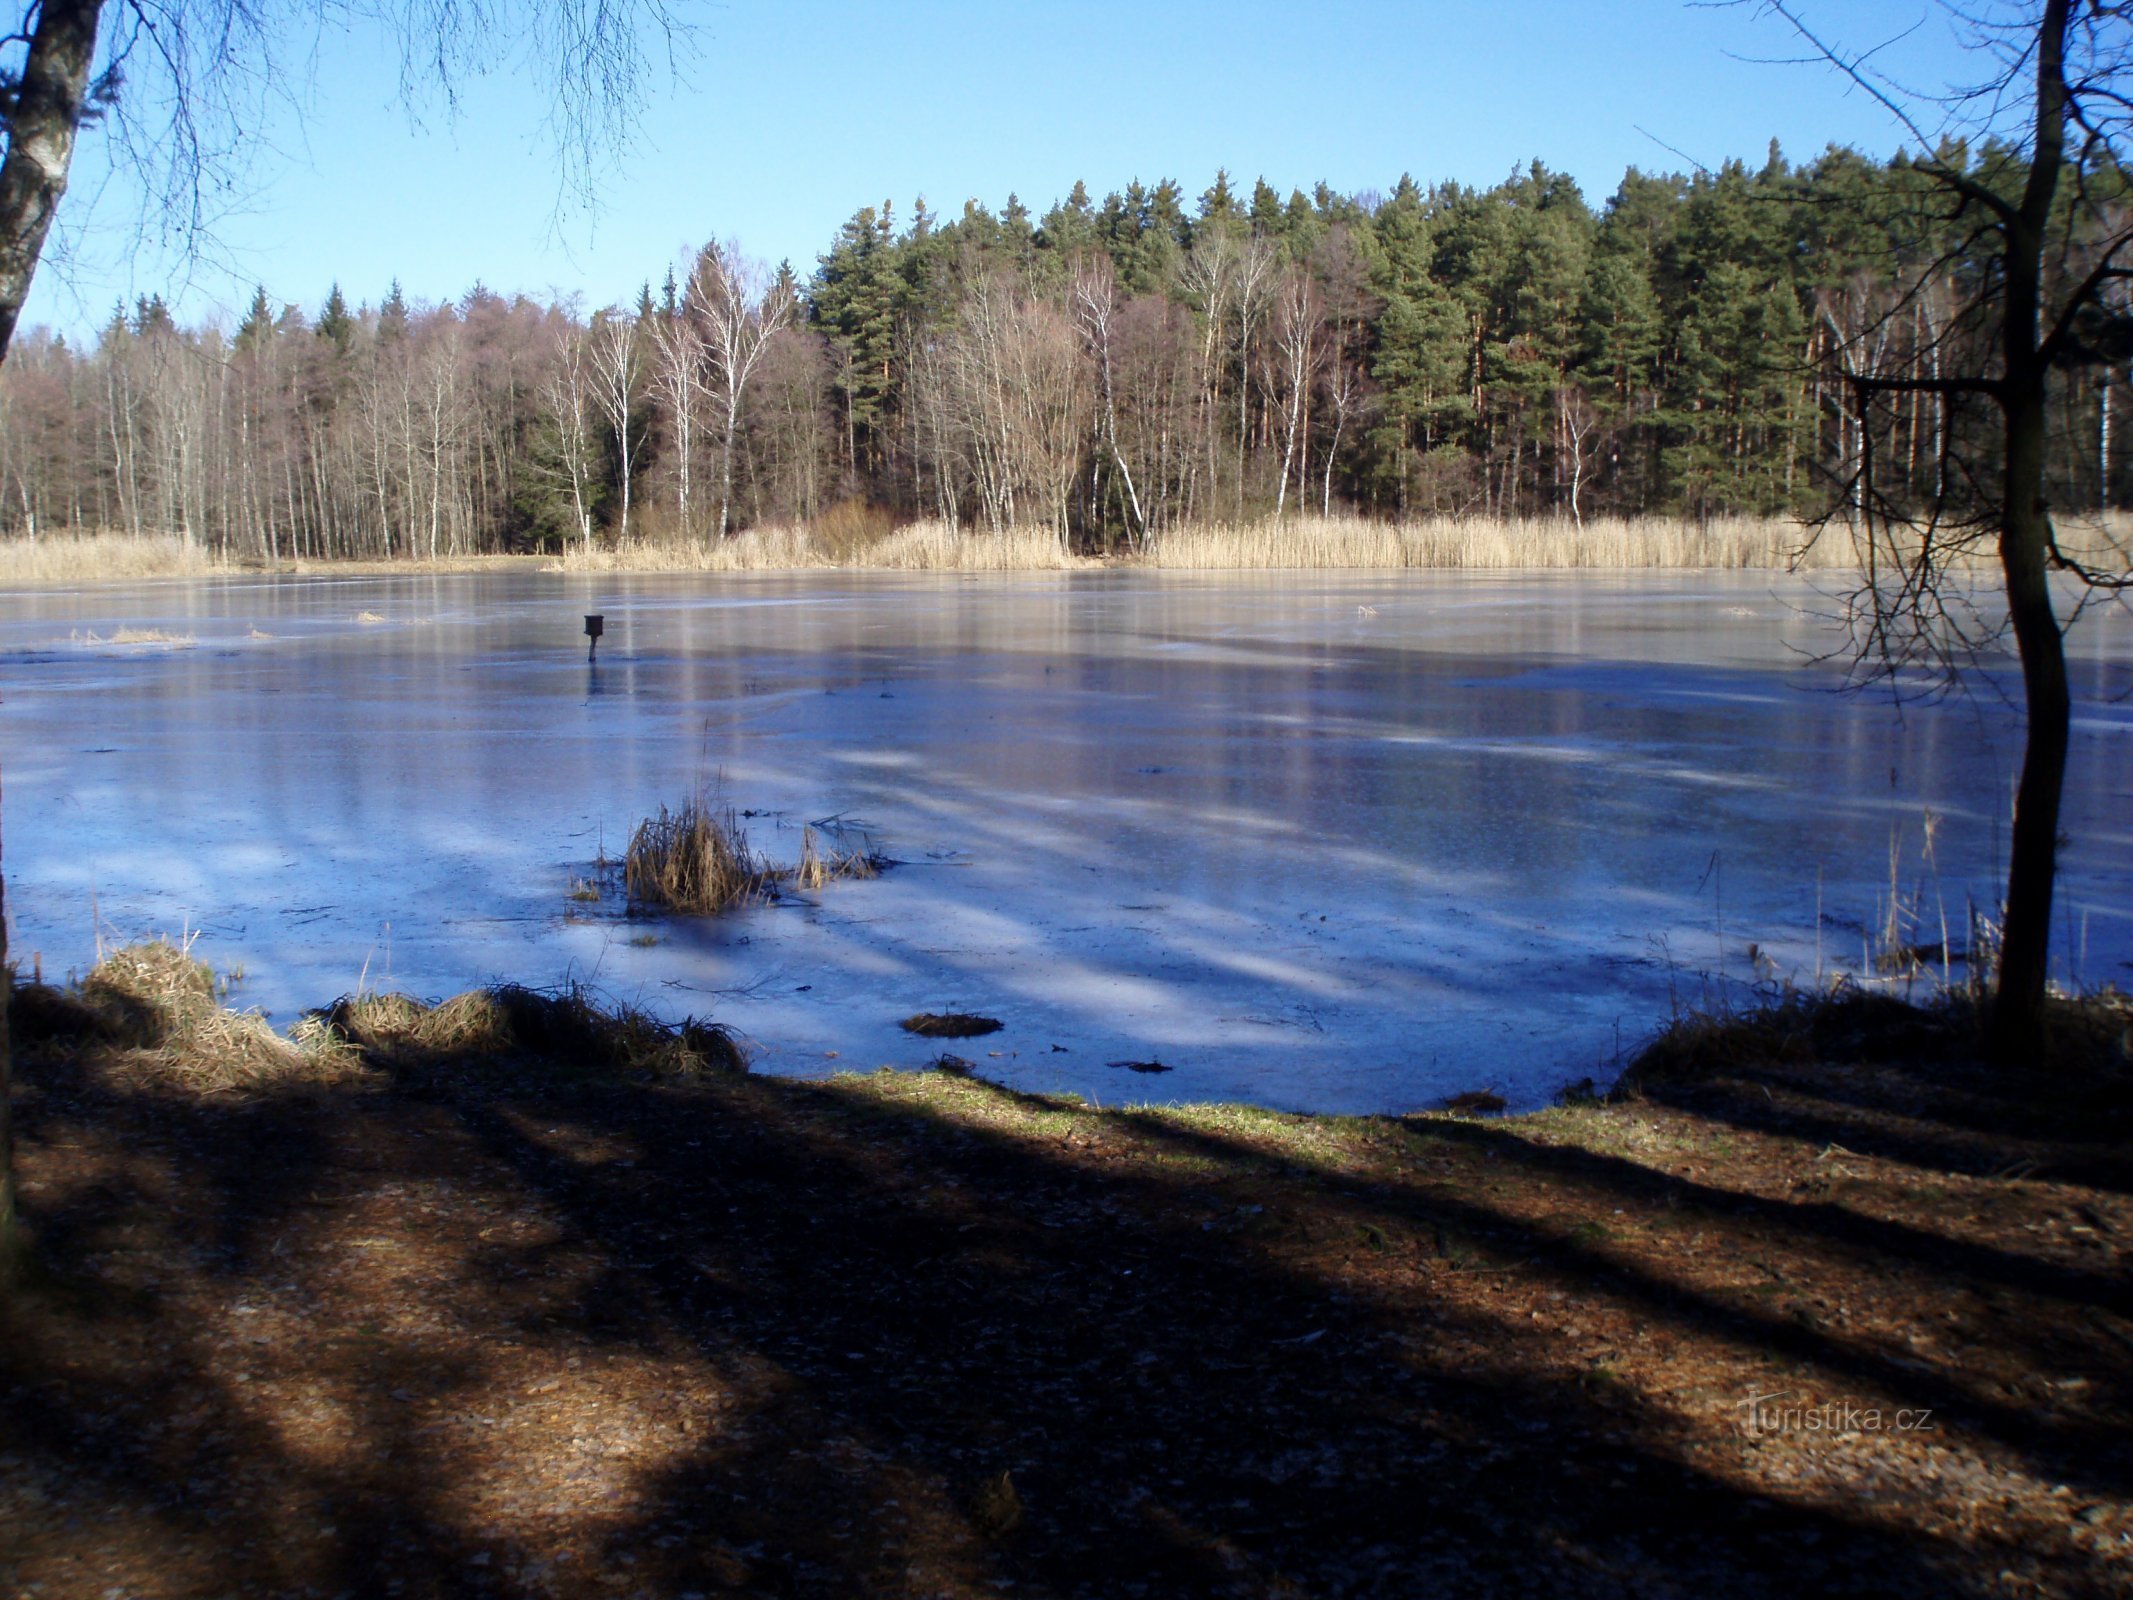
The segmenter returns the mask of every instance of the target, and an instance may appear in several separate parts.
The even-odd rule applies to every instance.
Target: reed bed
[[[568,573],[633,572],[637,573],[770,571],[824,568],[837,564],[809,527],[793,525],[778,525],[752,529],[724,540],[635,539],[612,546],[572,546],[545,567],[546,571]]]
[[[109,533],[0,541],[0,586],[41,586],[93,581],[205,576],[233,570],[233,564],[208,549],[175,536],[143,536]]]
[[[1055,530],[1021,527],[992,532],[962,528],[946,522],[934,520],[914,523],[895,530],[881,541],[855,554],[853,565],[894,570],[935,571],[1052,571],[1088,568],[1100,565],[1095,559],[1073,555]]]
[[[1794,519],[1737,517],[1695,521],[1665,517],[1589,519],[1582,527],[1568,519],[1437,518],[1395,523],[1356,517],[1307,516],[1239,523],[1193,523],[1161,532],[1141,550],[1112,556],[1110,564],[1170,570],[1389,569],[1494,570],[1749,570],[1850,571],[1861,565],[1855,532],[1840,523],[1818,530]],[[1072,553],[1048,527],[984,531],[928,520],[897,527],[785,526],[753,530],[720,543],[650,540],[588,551],[574,549],[548,567],[554,571],[775,571],[825,568],[986,572],[1079,570],[1105,563]],[[2108,525],[2069,522],[2072,540],[2112,571],[2126,568],[2130,518],[2113,516]],[[1997,562],[1989,540],[1954,565],[1991,567]],[[1886,565],[1890,547],[1884,535],[1880,559]],[[1896,550],[1910,548],[1899,533]]]
[[[1435,519],[1392,524],[1353,518],[1305,517],[1244,524],[1198,524],[1167,531],[1154,540],[1144,560],[1153,567],[1184,570],[1285,568],[1517,570],[1526,569],[1769,569],[1850,567],[1857,560],[1849,538],[1840,528],[1810,542],[1810,530],[1791,520],[1738,518],[1699,522],[1660,518],[1588,520],[1582,527],[1567,519]]]
[[[832,569],[985,572],[1082,570],[1107,564],[1179,570],[1373,569],[1514,570],[1764,570],[1855,571],[1861,566],[1861,536],[1838,521],[1819,529],[1789,518],[1593,518],[1581,526],[1565,518],[1443,518],[1390,522],[1350,516],[1303,516],[1242,522],[1193,523],[1160,531],[1143,548],[1100,559],[1074,554],[1053,528],[967,529],[936,519],[895,526],[884,511],[846,504],[808,523],[759,527],[722,540],[656,534],[614,545],[572,546],[552,557],[492,555],[397,561],[294,561],[282,569],[299,573],[479,572],[538,563],[551,573],[774,572]],[[231,560],[177,538],[106,535],[0,542],[0,586],[211,575],[258,564]],[[2104,516],[2060,515],[2061,548],[2091,567],[2116,574],[2133,569],[2133,515],[2115,512]],[[1885,567],[1916,549],[1912,536],[1877,529],[1877,563]],[[1991,571],[1998,563],[1989,533],[1949,564]]]

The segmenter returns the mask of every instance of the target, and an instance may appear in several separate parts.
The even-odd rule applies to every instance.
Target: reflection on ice
[[[109,938],[205,926],[204,956],[249,974],[239,993],[286,1019],[363,981],[436,995],[502,975],[539,984],[574,977],[669,1014],[710,1009],[754,1038],[768,1071],[919,1065],[933,1052],[895,1025],[914,1010],[979,1010],[1009,1024],[968,1051],[982,1073],[1023,1088],[1397,1110],[1484,1085],[1525,1103],[1607,1065],[1677,1003],[1703,1003],[1750,979],[1749,942],[1801,979],[1856,952],[1888,891],[1892,838],[1905,895],[1930,894],[1954,916],[1994,899],[2017,732],[1993,701],[1907,707],[1838,695],[1806,589],[1764,576],[1314,574],[1216,578],[1115,575],[590,579],[538,576],[206,582],[13,597],[0,602],[10,904],[18,950],[56,972],[90,959],[99,916]],[[884,877],[714,922],[642,925],[565,898],[598,854],[618,855],[635,819],[702,788],[755,812],[751,841],[789,862],[803,822],[836,816],[905,864]],[[2133,883],[2121,799],[2133,786],[2127,630],[2075,636],[2081,705],[2067,814],[2067,976],[2124,982],[2133,948]],[[126,626],[195,639],[184,652],[46,651],[50,639]],[[598,665],[583,661],[582,614],[608,618]],[[1113,1072],[1107,1062],[1156,1058],[1176,1069],[1160,1080]],[[1926,810],[1940,815],[1930,882],[1918,852]]]

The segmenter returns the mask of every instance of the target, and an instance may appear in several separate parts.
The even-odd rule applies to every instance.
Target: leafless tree
[[[651,318],[652,361],[650,378],[669,423],[668,456],[675,482],[677,530],[684,539],[690,537],[695,443],[699,417],[697,376],[707,358],[698,323],[677,306],[673,314]]]
[[[642,375],[642,345],[636,319],[616,309],[596,315],[588,336],[592,396],[616,443],[620,500],[617,539],[628,539],[634,469],[633,431]]]
[[[1099,254],[1082,258],[1074,264],[1071,291],[1076,316],[1096,367],[1098,417],[1105,451],[1118,471],[1131,516],[1130,535],[1136,541],[1146,541],[1147,523],[1129,464],[1119,446],[1114,375],[1113,340],[1118,311],[1114,273],[1108,256]]]
[[[569,488],[574,521],[583,547],[590,552],[593,537],[594,417],[599,404],[598,358],[593,348],[597,335],[572,325],[562,329],[559,347],[546,379],[545,396],[557,443],[556,471]]]
[[[1583,390],[1575,385],[1562,384],[1554,392],[1558,460],[1565,468],[1567,497],[1574,525],[1583,531],[1581,496],[1588,454],[1599,431],[1599,415]]]
[[[1291,467],[1297,470],[1300,502],[1309,464],[1297,464],[1299,441],[1304,439],[1307,452],[1306,406],[1327,356],[1327,333],[1322,296],[1315,281],[1303,269],[1292,267],[1282,278],[1275,293],[1272,315],[1276,401],[1280,405],[1283,431],[1283,456],[1275,510],[1277,518],[1284,511]]]
[[[1832,327],[1828,350],[1853,423],[1835,498],[1861,543],[1865,583],[1853,598],[1863,656],[1890,672],[1915,666],[1953,672],[1973,634],[1955,567],[1981,546],[1996,551],[2022,674],[2028,728],[2015,804],[1997,987],[1988,1040],[2001,1060],[2034,1065],[2045,1060],[2045,1004],[2061,803],[2069,745],[2070,691],[2053,575],[2075,579],[2089,596],[2128,585],[2128,552],[2099,524],[2077,543],[2053,513],[2047,467],[2053,389],[2067,374],[2133,350],[2133,327],[2114,291],[2133,276],[2133,230],[2113,197],[2133,132],[2133,6],[2052,0],[1952,12],[1989,68],[1985,83],[1939,103],[1948,125],[1930,135],[1920,122],[1928,106],[1882,75],[1871,59],[1826,43],[1782,0],[1764,7],[1889,111],[1914,143],[1913,171],[1952,243],[1894,290],[1878,313]],[[1922,506],[1891,492],[1874,458],[1892,408],[1924,394],[1946,403],[1948,418],[1934,425],[1946,470]],[[1893,338],[1929,289],[1946,309],[1923,322],[1930,348],[1927,370]],[[1996,427],[1974,417],[1989,406]]]
[[[734,457],[746,392],[775,336],[793,321],[798,303],[795,288],[786,276],[772,277],[763,263],[744,257],[736,245],[712,243],[700,253],[687,281],[683,314],[695,325],[703,360],[696,369],[698,390],[706,397],[720,439],[719,538],[730,532]]]

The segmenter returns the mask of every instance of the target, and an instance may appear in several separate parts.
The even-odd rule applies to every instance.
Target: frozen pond
[[[753,1040],[760,1070],[805,1073],[923,1063],[939,1050],[894,1025],[914,1010],[977,1009],[1008,1026],[952,1047],[1002,1083],[1116,1100],[1240,1098],[1299,1109],[1404,1110],[1483,1086],[1526,1104],[1612,1064],[1670,1012],[1752,979],[1751,943],[1781,975],[1856,965],[1891,874],[1961,941],[1966,897],[1994,901],[2018,731],[1991,697],[1906,708],[1836,693],[1806,585],[1764,574],[579,578],[518,574],[381,579],[246,579],[0,596],[1,733],[11,953],[55,976],[89,964],[100,919],[106,940],[199,930],[198,956],[245,974],[235,993],[284,1022],[361,984],[436,996],[501,976],[546,986],[572,977],[665,1014],[713,1014]],[[624,920],[619,903],[574,904],[569,889],[648,812],[702,787],[749,812],[754,844],[790,862],[803,820],[840,817],[904,864],[882,878],[713,922]],[[2075,634],[2077,716],[2065,830],[2061,972],[2089,984],[2133,978],[2133,624],[2105,613]],[[579,622],[591,610],[608,619],[599,665],[587,667]],[[191,642],[111,643],[122,626]]]

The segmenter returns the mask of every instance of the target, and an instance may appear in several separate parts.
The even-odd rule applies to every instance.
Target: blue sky
[[[1226,166],[1240,184],[1388,190],[1402,173],[1488,186],[1535,156],[1575,176],[1598,206],[1632,164],[1654,171],[1761,156],[1773,136],[1797,159],[1835,141],[1886,154],[1899,140],[1888,113],[1828,70],[1779,62],[1799,45],[1758,7],[1633,0],[1618,3],[1322,0],[1315,10],[1258,0],[1078,0],[1072,4],[982,4],[961,0],[738,0],[688,7],[703,31],[679,82],[661,76],[632,141],[612,157],[597,212],[559,208],[553,157],[541,136],[545,105],[528,80],[503,71],[470,84],[454,117],[431,105],[417,128],[398,101],[393,54],[375,35],[330,32],[308,47],[205,256],[181,260],[138,239],[139,205],[122,180],[107,178],[96,133],[84,139],[63,248],[40,275],[24,319],[76,332],[100,322],[115,301],[161,291],[190,319],[243,306],[255,282],[311,310],[337,280],[352,302],[376,302],[396,277],[412,300],[454,299],[477,279],[500,291],[582,296],[588,307],[630,298],[685,251],[716,235],[805,273],[854,209],[892,198],[902,219],[916,196],[952,216],[972,197],[995,209],[1014,191],[1038,213],[1082,177],[1093,194],[1170,175],[1194,197]],[[1979,75],[1927,0],[1803,3],[1807,16],[1853,47],[1901,37],[1884,59],[1921,88]]]

